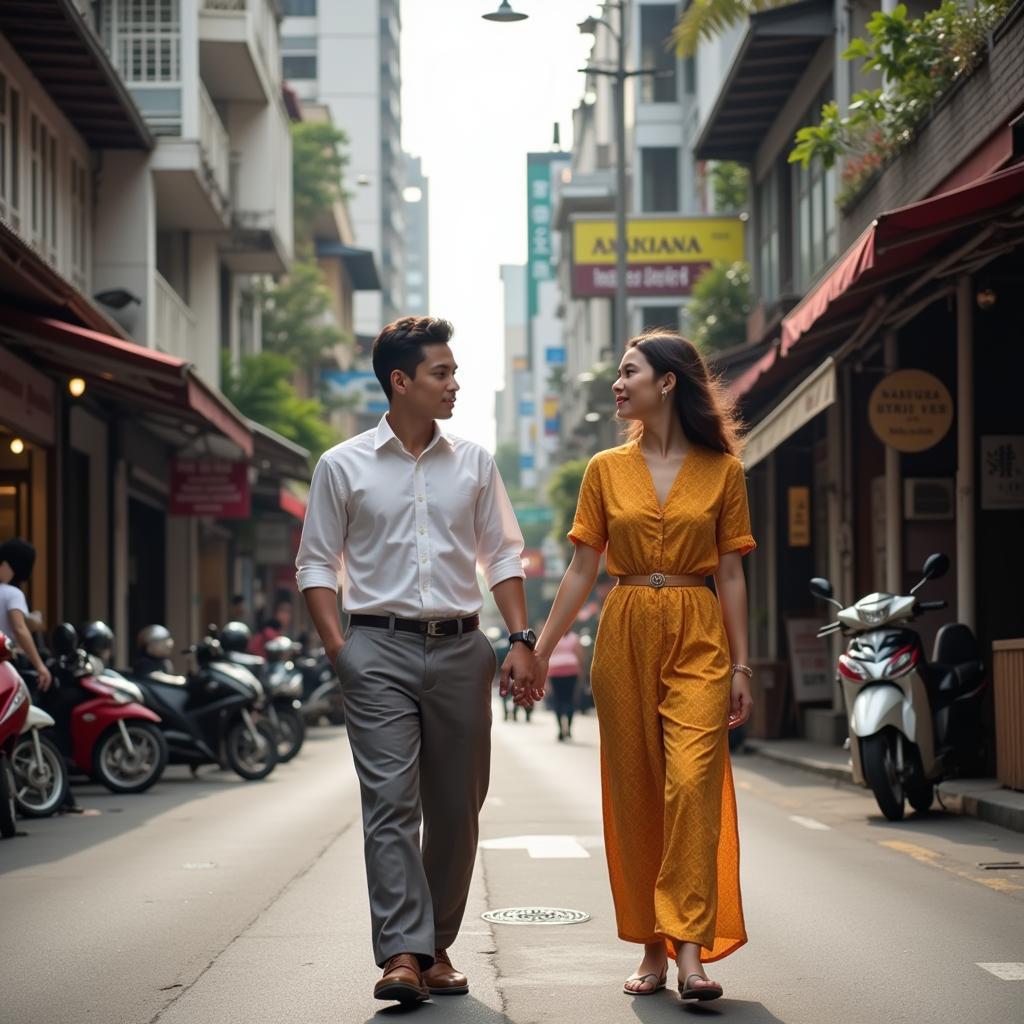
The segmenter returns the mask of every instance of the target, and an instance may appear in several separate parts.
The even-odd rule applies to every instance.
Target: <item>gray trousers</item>
[[[490,643],[480,629],[459,636],[429,637],[381,628],[357,627],[350,630],[336,667],[343,691],[347,731],[361,793],[365,856],[375,961],[380,965],[399,952],[414,953],[425,967],[432,963],[435,949],[449,948],[460,929],[478,844],[478,816],[489,785],[491,690],[496,658]]]

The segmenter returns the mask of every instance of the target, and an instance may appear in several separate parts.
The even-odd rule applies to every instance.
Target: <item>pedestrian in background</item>
[[[348,736],[361,791],[374,956],[383,973],[373,992],[376,998],[413,1004],[433,994],[467,993],[469,981],[453,967],[448,950],[460,930],[477,850],[480,812],[489,781],[491,698],[495,653],[478,623],[482,600],[476,574],[479,563],[510,634],[510,651],[503,666],[501,692],[513,685],[519,701],[543,696],[534,689],[534,633],[527,626],[521,532],[492,456],[478,445],[444,434],[436,421],[451,418],[458,390],[449,322],[431,317],[405,317],[386,326],[374,342],[371,361],[390,406],[377,427],[330,449],[320,458],[313,476],[297,563],[297,580],[322,641],[342,683]],[[342,573],[344,606],[351,615],[348,634],[342,636],[336,593]]]
[[[36,559],[36,549],[28,542],[19,538],[13,538],[0,545],[0,630],[14,643],[36,672],[38,689],[45,693],[51,686],[51,675],[38,651],[28,624],[29,610],[26,598],[20,587],[30,578]]]
[[[584,651],[578,635],[570,629],[558,642],[552,652],[548,663],[547,676],[553,691],[554,710],[558,726],[558,741],[570,740],[577,688],[584,675]]]
[[[640,967],[623,985],[627,995],[648,995],[666,986],[668,957],[676,958],[681,998],[704,1000],[721,997],[723,987],[707,978],[702,962],[724,958],[746,942],[739,884],[739,850],[735,800],[726,731],[744,723],[750,715],[746,589],[740,557],[753,549],[737,426],[726,391],[712,376],[696,348],[677,334],[651,331],[629,341],[613,386],[619,418],[633,423],[629,442],[596,455],[586,468],[570,537],[576,546],[535,653],[543,667],[591,592],[605,548],[608,573],[618,579],[603,608],[590,677],[600,726],[605,846],[620,938],[646,947]],[[713,574],[718,596],[705,584]]]

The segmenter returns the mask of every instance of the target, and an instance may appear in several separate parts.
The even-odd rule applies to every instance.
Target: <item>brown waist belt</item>
[[[705,577],[697,575],[668,575],[656,572],[648,575],[617,576],[617,586],[639,586],[660,589],[666,587],[696,587],[705,586]]]

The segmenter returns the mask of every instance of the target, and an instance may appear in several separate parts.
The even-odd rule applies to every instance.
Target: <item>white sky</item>
[[[526,256],[526,152],[550,150],[553,123],[560,120],[562,148],[571,147],[571,113],[583,92],[584,77],[577,72],[584,64],[592,41],[578,32],[577,23],[596,10],[595,0],[513,0],[514,9],[530,15],[527,21],[509,24],[485,22],[480,15],[498,8],[498,0],[402,0],[403,148],[422,159],[430,183],[430,295],[433,313],[452,320],[457,330],[453,342],[462,388],[450,431],[494,449],[494,392],[500,387],[503,373],[503,299],[499,270],[502,263],[524,263]]]

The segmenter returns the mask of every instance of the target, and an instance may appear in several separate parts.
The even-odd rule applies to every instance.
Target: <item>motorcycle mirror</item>
[[[834,595],[832,586],[829,580],[819,577],[815,577],[810,580],[809,585],[810,593],[815,597],[825,600],[832,600]]]
[[[946,575],[950,567],[950,560],[944,553],[933,553],[927,559],[922,570],[924,578],[927,580],[937,579]]]
[[[76,651],[78,644],[78,635],[74,627],[69,623],[64,622],[54,627],[52,634],[52,648],[60,656],[69,656]]]

